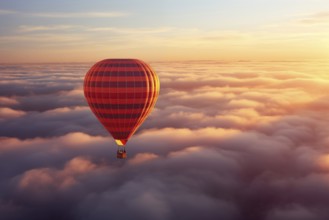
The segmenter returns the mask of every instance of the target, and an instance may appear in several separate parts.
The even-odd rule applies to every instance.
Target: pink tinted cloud
[[[75,219],[132,219],[227,219],[240,220],[299,218],[328,219],[328,170],[329,124],[327,96],[327,64],[283,63],[256,63],[252,62],[226,63],[210,62],[154,63],[162,84],[161,94],[155,110],[140,129],[128,143],[128,161],[115,160],[116,147],[110,136],[99,127],[96,120],[86,106],[82,105],[80,87],[74,84],[69,91],[59,89],[55,84],[56,92],[44,96],[43,91],[29,97],[36,106],[50,97],[63,99],[67,95],[65,102],[57,102],[38,112],[29,112],[18,118],[6,119],[3,125],[16,131],[23,122],[32,122],[38,136],[20,138],[18,134],[10,138],[5,134],[0,146],[0,174],[4,182],[1,192],[7,195],[0,203],[9,217],[13,216],[9,210],[19,210],[16,204],[20,204],[32,213],[41,208],[46,212],[38,211],[41,220],[56,212],[63,219],[71,219],[68,213],[74,213]],[[74,131],[66,128],[73,126],[79,129]],[[124,206],[125,212],[118,212]],[[87,119],[86,124],[78,124]],[[54,212],[51,207],[59,207]],[[21,110],[29,104],[24,103]],[[41,125],[49,125],[39,127],[38,118]],[[11,187],[5,186],[10,181]],[[66,80],[73,80],[71,76]]]
[[[49,190],[65,190],[69,188],[74,186],[78,182],[77,178],[82,175],[84,175],[94,170],[97,167],[92,162],[85,158],[79,157],[75,157],[66,163],[66,164],[62,170],[51,168],[40,168],[29,170],[22,174],[17,185],[19,190],[23,190],[32,191],[37,194],[41,194],[46,192],[52,194]]]
[[[26,114],[24,111],[16,110],[6,107],[2,108],[0,108],[0,119],[6,119],[20,117]]]
[[[9,106],[13,105],[18,104],[18,102],[15,98],[7,97],[0,97],[0,105],[5,106]]]

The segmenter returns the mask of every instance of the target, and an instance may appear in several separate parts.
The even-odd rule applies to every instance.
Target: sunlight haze
[[[0,62],[88,62],[110,57],[136,57],[150,61],[169,60],[224,60],[228,61],[243,60],[300,60],[329,59],[329,11],[329,0],[281,0],[277,1],[261,0],[246,1],[242,0],[228,1],[219,1],[209,0],[201,1],[175,0],[157,1],[115,1],[95,0],[92,5],[89,1],[43,1],[39,0],[25,1],[1,1],[0,2]]]

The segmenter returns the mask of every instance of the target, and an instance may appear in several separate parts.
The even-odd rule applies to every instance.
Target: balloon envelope
[[[92,111],[98,119],[113,137],[118,145],[125,145],[128,140],[143,122],[152,110],[156,102],[159,92],[159,80],[156,74],[148,64],[140,60],[134,59],[105,59],[93,65],[85,75],[84,84],[84,94],[89,105]]]

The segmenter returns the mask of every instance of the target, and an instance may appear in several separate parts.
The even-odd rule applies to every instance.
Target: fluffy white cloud
[[[101,126],[86,104],[82,90],[82,79],[88,65],[39,65],[5,66],[4,71],[4,81],[0,89],[2,116],[0,130],[0,213],[7,219],[20,219],[32,216],[36,219],[46,219],[53,215],[60,219],[180,219],[230,219],[234,220],[289,219],[329,219],[327,210],[329,194],[328,179],[329,116],[327,63],[262,63],[246,62],[226,63],[206,61],[202,62],[152,63],[161,80],[161,92],[156,108],[127,145],[128,159],[124,161],[115,159],[117,148],[113,140]],[[117,212],[123,208],[125,212]]]

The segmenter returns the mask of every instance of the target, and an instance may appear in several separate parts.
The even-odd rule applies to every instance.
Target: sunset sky
[[[228,60],[296,60],[329,59],[329,0],[254,0],[250,1],[240,0],[227,1],[219,0],[174,0],[156,1],[144,0],[136,1],[132,0],[122,1],[98,0],[44,1],[40,0],[22,1],[24,0],[10,1],[0,0],[0,62],[67,62],[96,61],[105,57],[138,57],[149,61],[166,60],[196,60],[205,59]]]
[[[329,220],[329,0],[164,0],[160,1],[60,0],[55,1],[27,0],[0,0],[0,220],[131,220]],[[117,147],[113,139],[91,111],[84,96],[83,83],[85,75],[96,61],[114,58],[137,58],[146,61],[158,75],[161,87],[157,103],[149,116],[126,145],[128,158],[123,161],[116,158]]]

